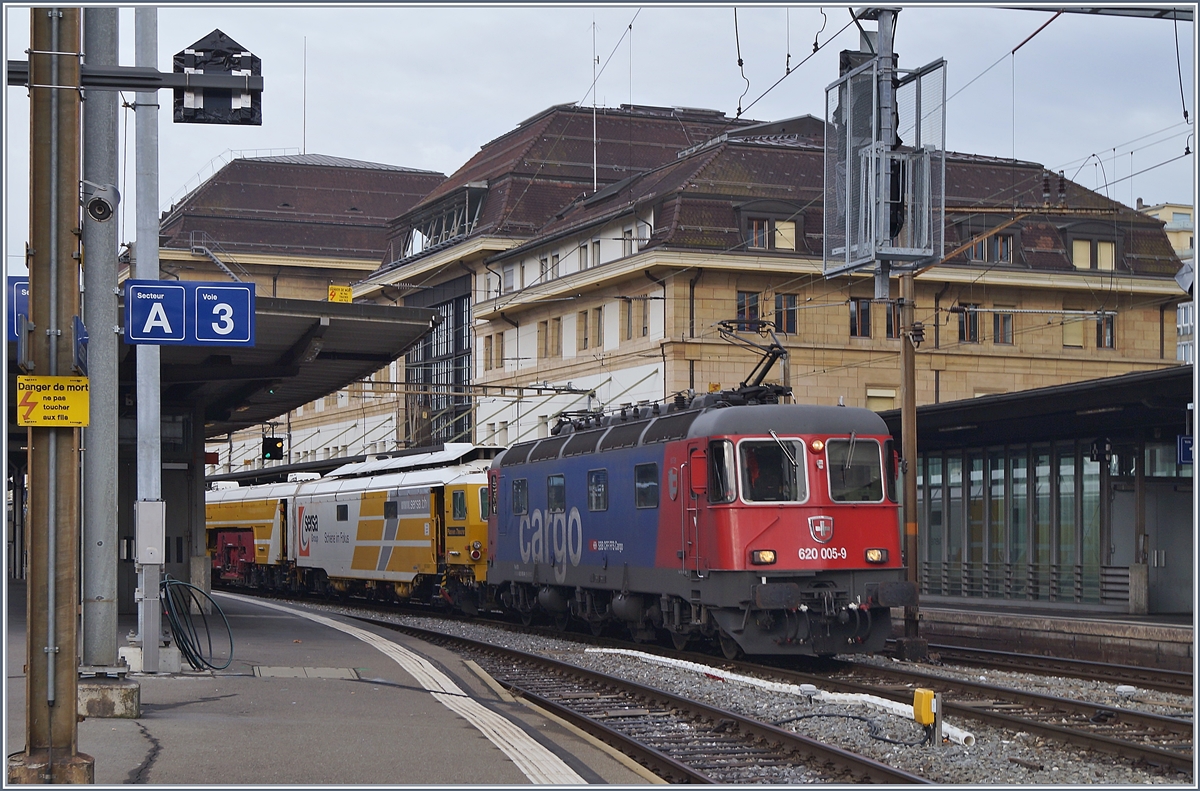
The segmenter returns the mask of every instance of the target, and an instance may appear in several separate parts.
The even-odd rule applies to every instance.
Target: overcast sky
[[[160,96],[160,208],[166,208],[227,161],[231,152],[316,153],[452,173],[483,145],[552,104],[592,102],[593,42],[603,70],[595,89],[596,103],[613,108],[623,103],[710,108],[766,122],[810,113],[822,118],[825,87],[837,78],[837,52],[858,47],[858,32],[851,22],[847,6],[740,5],[728,5],[477,7],[168,6],[158,9],[159,70],[172,71],[172,56],[217,28],[260,57],[265,84],[262,127],[173,124],[169,92]],[[948,63],[947,148],[956,151],[1035,161],[1126,203],[1194,202],[1195,176],[1194,138],[1196,59],[1193,23],[1063,13],[1013,55],[1009,53],[1054,15],[1050,11],[991,8],[972,5],[907,7],[898,16],[895,44],[901,68],[916,68],[941,57]],[[28,98],[23,86],[5,90],[5,253],[9,273],[24,272],[22,253],[28,227]],[[120,241],[134,241],[133,113],[122,111],[129,120],[128,148],[122,147]],[[30,24],[28,6],[4,6],[6,59],[26,59]],[[133,9],[121,9],[121,65],[134,65]],[[785,72],[789,55],[793,73],[761,97]],[[823,48],[813,56],[814,38]]]

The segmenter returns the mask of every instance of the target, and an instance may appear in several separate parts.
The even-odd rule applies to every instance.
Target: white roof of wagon
[[[453,465],[477,447],[472,443],[446,443],[440,450],[430,452],[375,459],[347,464],[332,471],[325,477],[330,478],[360,477],[427,467]]]

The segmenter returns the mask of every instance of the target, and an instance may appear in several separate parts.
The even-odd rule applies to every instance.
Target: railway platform
[[[78,751],[93,757],[95,784],[270,785],[383,784],[391,785],[644,784],[660,781],[632,761],[549,714],[513,699],[479,668],[438,647],[316,609],[217,593],[213,595],[227,617],[233,633],[234,659],[228,668],[167,674],[130,674],[140,685],[141,713],[136,719],[85,718],[78,726]],[[9,754],[25,749],[25,584],[11,581],[7,586],[6,679],[6,746]],[[121,635],[136,625],[133,618],[121,618]]]
[[[1176,671],[1192,671],[1195,662],[1196,650],[1192,615],[1132,615],[1010,606],[984,602],[927,603],[923,600],[920,609],[920,634],[932,646],[940,644],[1032,654],[1049,655],[1064,658]],[[893,610],[893,636],[903,635],[903,610]]]

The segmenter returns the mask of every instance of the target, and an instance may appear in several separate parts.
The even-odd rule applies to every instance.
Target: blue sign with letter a
[[[128,280],[125,284],[125,343],[132,345],[160,345],[255,346],[255,284],[235,284],[175,281]]]
[[[22,314],[29,317],[29,281],[27,277],[7,277],[7,313],[6,320],[8,341],[17,341],[17,315]]]

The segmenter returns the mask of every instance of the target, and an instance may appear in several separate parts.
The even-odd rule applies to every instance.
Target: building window
[[[560,271],[559,262],[560,258],[559,254],[555,253],[550,255],[550,264],[546,279],[557,279],[560,275]]]
[[[1003,312],[1012,306],[1006,306],[996,305],[993,317],[993,342],[996,344],[1005,344],[1009,345],[1013,344],[1013,313]]]
[[[850,311],[850,337],[871,338],[870,299],[852,298],[849,303]]]
[[[1062,327],[1063,331],[1063,347],[1079,348],[1083,348],[1083,317],[1076,315],[1064,315]]]
[[[1098,240],[1077,238],[1072,240],[1072,262],[1075,268],[1081,270],[1095,269],[1101,271],[1113,271],[1115,267],[1115,242],[1108,240]]]
[[[538,359],[543,359],[549,356],[549,320],[538,322],[537,327],[537,355]]]
[[[579,264],[579,268],[581,271],[586,269],[589,267],[588,256],[588,243],[586,242],[580,244],[578,250]]]
[[[634,301],[631,299],[624,299],[622,319],[622,338],[625,340],[631,340],[633,336],[634,312]]]
[[[775,249],[788,250],[795,250],[796,222],[788,220],[788,221],[779,220],[774,222],[774,232],[772,236],[773,245]]]
[[[577,318],[577,350],[586,350],[589,346],[589,318],[588,311],[579,311]]]
[[[515,290],[515,277],[516,265],[508,265],[503,270],[503,282],[502,293],[506,294]]]
[[[963,343],[979,343],[978,305],[971,303],[960,303],[959,307],[963,310],[958,315],[959,335],[959,341]]]
[[[868,388],[866,392],[866,407],[871,410],[877,412],[890,410],[895,408],[896,394],[896,389],[876,388]]]
[[[553,357],[561,357],[562,353],[562,324],[561,317],[556,317],[549,320],[549,349],[548,356]]]
[[[505,333],[501,332],[496,335],[496,341],[494,347],[494,354],[493,367],[503,369],[505,365],[505,345],[504,343]]]
[[[895,339],[900,337],[901,323],[900,301],[896,300],[887,302],[886,327],[886,337],[890,339]]]
[[[752,292],[738,291],[737,296],[736,309],[737,329],[743,331],[756,331],[758,327],[759,312],[758,293]]]
[[[1115,314],[1104,312],[1099,315],[1096,320],[1096,347],[1102,349],[1111,349],[1115,348]]]
[[[603,307],[596,307],[592,312],[594,321],[593,334],[595,348],[602,348],[604,344],[603,331],[604,327],[603,312]]]
[[[601,246],[599,238],[592,241],[591,267],[600,266],[601,260],[600,248]]]
[[[770,220],[766,218],[748,218],[747,225],[746,244],[748,249],[767,249]]]
[[[1008,235],[996,234],[987,238],[975,242],[967,251],[967,259],[974,262],[1001,263],[1011,263],[1012,237]]]
[[[484,370],[491,370],[493,366],[493,335],[484,336],[483,343],[483,358]]]
[[[625,228],[622,235],[623,249],[623,256],[627,257],[633,255],[635,251],[634,238],[634,233],[633,228]]]
[[[777,331],[785,333],[795,333],[797,324],[796,294],[775,294],[775,326]]]
[[[641,333],[642,337],[647,337],[649,333],[649,322],[650,302],[648,298],[641,301]]]

